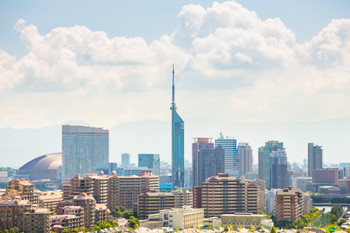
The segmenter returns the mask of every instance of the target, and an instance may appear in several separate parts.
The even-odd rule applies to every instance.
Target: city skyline
[[[286,143],[287,152],[299,161],[307,156],[304,144],[312,141],[325,147],[324,159],[330,161],[336,154],[338,162],[345,160],[350,151],[342,140],[349,124],[343,125],[341,120],[335,122],[338,147],[328,143],[327,134],[319,139],[312,135],[296,145],[284,131],[279,131],[274,128],[267,132],[265,139],[244,135],[233,124],[284,124],[287,129],[300,121],[309,124],[350,117],[348,87],[350,82],[348,66],[350,56],[346,46],[349,42],[350,4],[339,1],[322,4],[311,2],[294,1],[286,10],[285,4],[275,3],[268,7],[256,1],[188,1],[164,4],[157,1],[150,1],[145,9],[153,8],[154,18],[147,14],[137,14],[138,10],[132,8],[131,4],[111,3],[116,11],[135,12],[129,15],[107,11],[104,18],[92,21],[88,15],[99,7],[91,2],[86,4],[86,11],[80,12],[81,18],[76,17],[79,3],[72,4],[64,20],[51,10],[63,11],[65,4],[40,2],[23,5],[33,11],[24,11],[16,1],[4,1],[0,3],[1,27],[4,35],[0,40],[0,96],[7,101],[0,102],[0,129],[4,131],[9,127],[18,129],[50,126],[73,120],[81,120],[93,125],[106,128],[143,121],[168,122],[169,70],[172,64],[176,65],[179,91],[177,100],[189,132],[184,138],[187,145],[193,137],[215,137],[221,132],[252,144],[253,154],[257,162],[257,149],[264,140],[279,140]],[[207,120],[204,127],[213,128],[216,121],[223,122],[216,130],[191,129],[191,120],[200,118]],[[129,152],[134,156],[138,153],[158,153],[168,162],[171,155],[163,148],[158,149],[145,149]],[[185,159],[191,159],[190,147],[185,146]],[[114,160],[128,150],[124,149],[112,155]],[[37,153],[44,154],[58,151],[55,143],[52,151],[41,151]],[[3,153],[10,153],[15,149],[4,146]],[[309,135],[300,127],[300,134]],[[35,14],[39,10],[48,14]],[[147,30],[151,24],[154,30]],[[39,154],[25,154],[34,157]]]

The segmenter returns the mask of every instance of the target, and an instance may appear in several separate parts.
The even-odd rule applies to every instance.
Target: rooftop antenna
[[[175,72],[174,69],[174,64],[173,64],[172,79],[172,103],[175,103],[175,92],[174,77]]]
[[[175,91],[174,76],[175,73],[174,68],[174,64],[173,64],[172,79],[172,97],[171,110],[176,110],[175,99]]]

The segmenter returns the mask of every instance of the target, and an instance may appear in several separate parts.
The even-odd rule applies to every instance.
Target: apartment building
[[[143,193],[139,195],[139,198],[137,206],[137,213],[140,219],[146,219],[151,214],[159,213],[160,210],[174,208],[175,206],[175,195],[172,193],[150,192],[146,192],[148,193]]]
[[[107,207],[106,205],[102,204],[96,204],[95,211],[95,221],[98,222],[107,221],[109,219],[109,215],[110,211]]]
[[[75,229],[80,227],[80,217],[73,215],[54,215],[50,217],[52,231],[59,233],[63,232],[65,228]]]
[[[299,219],[301,214],[303,214],[303,195],[300,189],[296,189],[292,187],[289,187],[284,189],[276,191],[276,196],[275,198],[276,202],[274,211],[274,215],[277,219],[277,221],[287,220],[292,222],[295,221]]]
[[[95,173],[90,174],[86,174],[82,178],[78,173],[72,178],[70,180],[70,184],[64,185],[63,189],[64,195],[63,193],[64,200],[69,200],[82,193],[86,193],[88,195],[92,195],[95,199],[97,203],[102,204],[106,204],[107,206],[108,200],[108,177],[102,171],[99,175],[93,174]]]
[[[45,232],[43,233],[50,232],[51,227],[50,214],[50,210],[46,208],[42,208],[34,207],[35,206],[31,207],[29,211],[24,213],[21,221],[23,221],[23,228],[19,229],[25,233],[38,232]]]
[[[159,180],[158,176],[154,175],[149,171],[143,171],[139,175],[125,176],[117,177],[115,173],[109,178],[108,199],[108,207],[111,209],[116,206],[123,206],[127,209],[134,209],[134,204],[138,202],[139,196],[141,193],[145,193],[150,191],[159,189]]]
[[[184,206],[192,206],[193,202],[192,197],[192,192],[188,190],[185,190],[181,188],[178,189],[171,192],[175,195],[175,207],[178,208],[182,208]]]
[[[91,196],[89,196],[85,193],[81,193],[79,196],[75,197],[74,196],[73,202],[72,200],[74,206],[80,206],[84,208],[84,226],[87,228],[94,226],[96,221],[95,222],[96,212],[96,200]]]
[[[34,195],[34,185],[28,181],[23,179],[14,179],[8,183],[5,194],[5,196],[7,196],[11,198],[13,198],[17,196],[20,196],[22,200],[28,200],[33,204],[37,204],[38,202],[38,197],[35,193]]]
[[[38,204],[40,208],[46,208],[55,210],[57,206],[63,199],[62,193],[46,192],[41,194],[38,197]]]
[[[29,211],[31,206],[29,200],[4,200],[0,202],[0,215],[1,219],[0,230],[3,231],[12,228],[17,227],[21,229],[23,229],[23,221],[22,221],[24,213]]]
[[[256,214],[259,210],[260,203],[259,196],[259,186],[256,184],[247,182],[243,179],[239,179],[234,177],[229,177],[228,174],[218,174],[217,176],[211,177],[202,183],[201,187],[193,189],[193,200],[194,208],[203,208],[205,217],[218,217],[223,214],[231,214],[239,212],[253,213]]]

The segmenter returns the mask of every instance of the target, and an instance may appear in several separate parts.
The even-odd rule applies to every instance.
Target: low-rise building
[[[255,228],[260,227],[264,225],[265,226],[268,221],[264,221],[268,219],[266,215],[257,214],[245,213],[241,213],[239,214],[227,214],[221,215],[221,219],[222,223],[224,226],[231,225],[237,227],[249,227],[253,226]],[[270,220],[272,225],[273,226],[272,220]]]
[[[184,206],[186,207],[180,208],[168,209],[160,211],[160,215],[163,223],[163,226],[168,227],[174,228],[175,229],[184,229],[194,227],[194,228],[201,227],[204,225],[204,210],[202,209],[196,209],[189,206]]]
[[[204,221],[204,225],[213,228],[211,229],[215,229],[221,226],[222,224],[221,218],[215,217],[211,217],[209,218],[205,218]]]

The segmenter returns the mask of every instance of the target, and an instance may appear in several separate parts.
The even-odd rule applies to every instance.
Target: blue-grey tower
[[[184,187],[184,122],[178,114],[176,110],[175,97],[174,73],[175,74],[174,68],[173,64],[172,79],[172,99],[171,108],[172,118],[172,187],[175,191],[175,189],[180,187]]]

